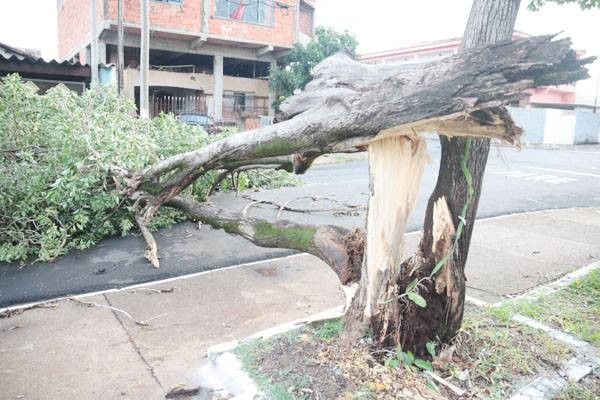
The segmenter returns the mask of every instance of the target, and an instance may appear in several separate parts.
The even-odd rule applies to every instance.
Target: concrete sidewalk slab
[[[112,306],[126,310],[139,319],[146,320],[158,316],[163,316],[151,321],[150,327],[140,326],[120,315],[118,317],[139,349],[141,355],[150,365],[155,375],[167,391],[180,384],[193,388],[199,384],[197,373],[207,349],[214,344],[243,338],[257,331],[288,321],[304,317],[343,304],[343,294],[337,283],[337,277],[326,264],[309,255],[300,255],[247,267],[217,271],[191,279],[180,280],[153,286],[153,289],[175,289],[171,294],[140,290],[106,294]]]
[[[46,399],[51,400],[82,399],[164,399],[164,392],[147,367],[140,361],[134,345],[110,309],[89,307],[68,301],[62,301],[53,308],[41,308],[29,310],[9,318],[0,319],[0,399]],[[107,305],[104,296],[95,296],[85,300]]]

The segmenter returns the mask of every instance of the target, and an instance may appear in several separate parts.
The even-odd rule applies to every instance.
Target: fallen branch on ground
[[[241,197],[254,203],[247,205],[243,214],[245,215],[248,209],[253,206],[259,204],[268,204],[273,206],[278,209],[278,212],[276,218],[279,219],[283,211],[287,211],[301,213],[316,213],[331,212],[335,215],[357,215],[359,211],[367,210],[365,205],[353,205],[342,203],[335,199],[327,197],[317,196],[308,196],[300,197],[289,200],[282,204],[274,201],[268,200],[255,199],[247,195]],[[313,202],[320,201],[328,201],[334,203],[342,204],[347,208],[326,208],[322,209],[312,208],[302,208],[290,207],[289,204],[301,200],[312,200]]]
[[[130,315],[127,311],[112,306],[100,304],[95,302],[90,302],[86,301],[73,297],[69,297],[68,300],[72,301],[79,304],[84,305],[88,307],[97,307],[111,310],[112,311],[123,315],[132,321],[136,324],[142,326],[148,326],[150,321],[154,320],[161,317],[166,316],[166,314],[162,314],[151,318],[147,320],[139,320]]]

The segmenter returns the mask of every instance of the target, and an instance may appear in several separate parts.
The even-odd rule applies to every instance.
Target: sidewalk
[[[343,303],[343,295],[334,275],[325,264],[312,256],[298,255],[205,273],[146,286],[82,298],[84,302],[95,302],[97,306],[88,306],[71,301],[61,301],[50,306],[28,310],[0,320],[0,399],[164,399],[167,392],[179,384],[193,389],[198,381],[197,373],[208,347],[214,344],[245,337],[259,330],[335,307]],[[600,259],[600,208],[545,211],[478,221],[467,265],[468,295],[484,301],[496,301],[552,280],[571,271]],[[124,314],[101,306],[110,306],[125,311],[139,322],[148,321],[148,326],[140,326]],[[418,234],[407,237],[407,254],[418,243]]]

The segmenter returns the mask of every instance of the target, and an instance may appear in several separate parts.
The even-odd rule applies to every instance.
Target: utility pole
[[[118,49],[117,66],[117,70],[118,88],[119,94],[123,95],[124,89],[124,37],[123,14],[123,0],[118,0]]]
[[[97,0],[91,0],[91,60],[86,60],[90,63],[91,71],[91,80],[93,84],[98,84],[98,43],[97,20]]]
[[[149,118],[149,109],[148,105],[149,95],[148,83],[149,67],[149,0],[141,0],[141,27],[140,72],[140,117],[145,118]]]

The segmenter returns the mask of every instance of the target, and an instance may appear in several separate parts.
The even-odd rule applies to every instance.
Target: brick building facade
[[[265,115],[269,113],[269,92],[267,78],[270,68],[297,42],[305,41],[313,36],[315,0],[150,0],[150,60],[151,68],[149,80],[152,105],[168,104],[171,109],[160,108],[154,111],[186,112],[183,108],[193,108],[197,111],[199,106],[183,105],[172,107],[164,99],[202,99],[206,111],[218,119],[236,119],[242,114]],[[59,56],[62,60],[89,62],[91,58],[91,0],[57,0],[58,14]],[[137,101],[139,88],[140,0],[123,0],[125,35],[125,96]],[[98,59],[100,64],[117,63],[117,0],[96,0],[96,20],[98,36]]]

